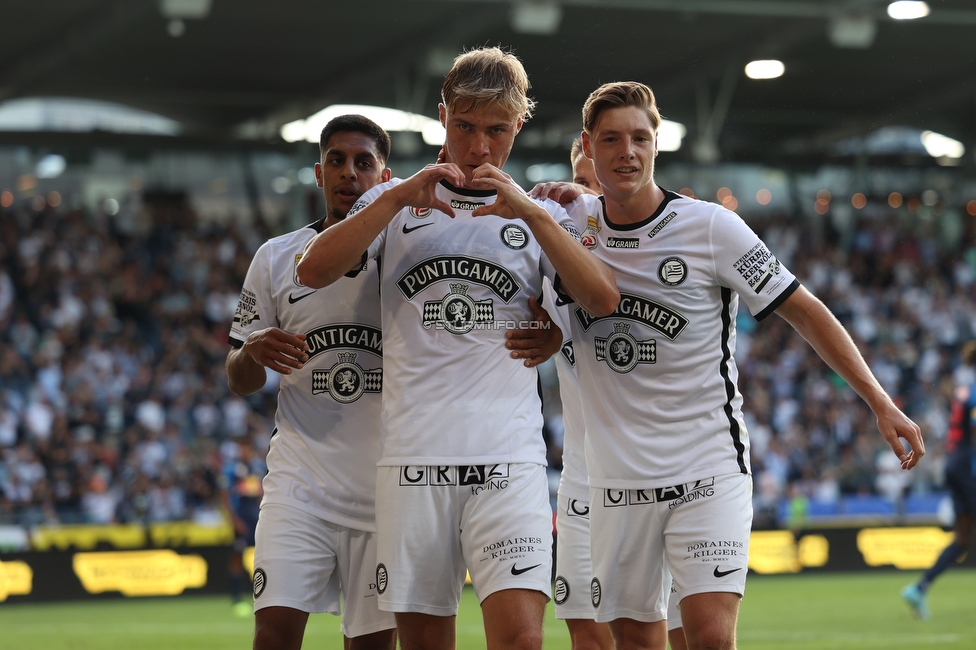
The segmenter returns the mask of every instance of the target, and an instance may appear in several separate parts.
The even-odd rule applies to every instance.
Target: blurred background
[[[42,552],[160,548],[210,549],[209,590],[225,589],[221,554],[232,539],[220,496],[221,477],[250,447],[264,457],[273,425],[276,378],[248,400],[229,393],[223,368],[229,328],[250,257],[266,239],[323,217],[324,205],[312,172],[320,128],[336,113],[362,112],[392,132],[392,173],[404,178],[435,158],[444,134],[436,121],[441,81],[458,52],[484,44],[508,47],[525,63],[539,108],[518,137],[506,170],[527,188],[543,180],[570,180],[569,147],[580,131],[580,108],[590,91],[609,80],[638,80],[653,87],[664,118],[656,176],[662,186],[737,210],[784,263],[842,320],[885,389],[924,430],[928,454],[914,472],[904,473],[878,433],[869,409],[780,318],[758,323],[740,308],[736,356],[752,448],[757,532],[789,530],[787,561],[765,572],[795,572],[847,561],[851,567],[900,565],[888,556],[872,562],[850,535],[875,527],[941,532],[953,521],[940,461],[953,385],[975,379],[959,364],[960,345],[976,337],[976,119],[975,3],[966,0],[895,3],[878,0],[382,0],[356,3],[238,0],[34,0],[0,3],[5,32],[0,47],[0,561],[26,563],[37,576]],[[545,366],[546,430],[554,495],[560,467],[562,428],[555,372]],[[935,536],[915,567],[902,552],[900,569],[927,566],[946,542]],[[36,578],[30,591],[11,591],[10,600],[48,597]]]

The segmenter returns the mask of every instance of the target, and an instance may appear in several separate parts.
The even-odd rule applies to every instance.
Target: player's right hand
[[[446,180],[456,187],[463,187],[465,183],[465,177],[459,167],[453,163],[440,163],[438,164],[429,164],[405,181],[386,191],[392,193],[397,205],[408,207],[431,208],[445,213],[454,218],[455,213],[449,204],[436,197],[436,187],[441,180]]]
[[[563,205],[570,203],[587,191],[583,186],[567,182],[545,182],[538,184],[530,190],[529,196],[540,200],[551,199]]]
[[[506,347],[511,351],[510,356],[515,359],[524,359],[523,365],[528,368],[534,367],[544,362],[561,349],[563,336],[561,330],[551,318],[547,311],[540,305],[535,297],[529,296],[529,307],[532,313],[535,326],[524,329],[514,329],[506,332]]]
[[[879,430],[901,462],[901,468],[907,470],[913,468],[919,461],[925,453],[924,443],[920,427],[893,404],[889,404],[886,408],[880,409],[876,416]],[[906,450],[901,440],[907,441],[910,451]]]
[[[305,334],[294,334],[278,328],[272,327],[253,332],[247,338],[242,348],[242,352],[250,357],[257,363],[285,375],[291,374],[292,369],[300,369],[309,358],[307,353],[309,349]]]

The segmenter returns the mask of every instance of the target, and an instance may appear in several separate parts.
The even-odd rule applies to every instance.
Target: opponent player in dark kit
[[[955,514],[954,539],[943,551],[935,563],[926,571],[918,582],[907,586],[902,591],[902,596],[918,619],[927,620],[930,614],[927,602],[927,592],[938,576],[962,558],[969,548],[976,515],[976,448],[973,443],[973,426],[976,421],[976,382],[956,387],[951,407],[950,424],[946,444],[945,478],[952,496]],[[962,346],[962,362],[970,368],[976,368],[976,341],[971,341]]]

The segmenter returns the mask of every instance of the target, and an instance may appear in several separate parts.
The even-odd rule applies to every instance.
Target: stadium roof
[[[227,143],[242,135],[274,143],[283,124],[309,115],[330,104],[360,103],[399,108],[434,118],[443,74],[459,50],[485,44],[510,46],[526,65],[539,106],[518,146],[565,150],[567,138],[579,130],[580,106],[592,88],[606,81],[637,79],[654,88],[663,115],[688,127],[687,146],[675,155],[699,159],[786,161],[820,160],[850,150],[850,140],[892,125],[932,130],[964,142],[969,163],[976,148],[976,6],[971,0],[928,0],[932,12],[923,19],[896,21],[887,15],[888,0],[363,0],[35,0],[0,4],[0,16],[7,28],[0,44],[0,101],[29,97],[73,97],[116,102],[180,121],[184,137]],[[743,66],[752,59],[780,59],[787,72],[778,79],[756,81],[743,75]]]

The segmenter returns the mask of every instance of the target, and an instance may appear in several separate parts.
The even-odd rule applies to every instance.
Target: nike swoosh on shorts
[[[512,564],[511,571],[512,575],[520,575],[533,569],[542,565],[540,564],[534,565],[526,568],[518,569],[516,565]]]
[[[741,567],[733,569],[726,571],[720,571],[719,566],[715,566],[713,573],[714,577],[721,578],[738,571],[741,570]]]

